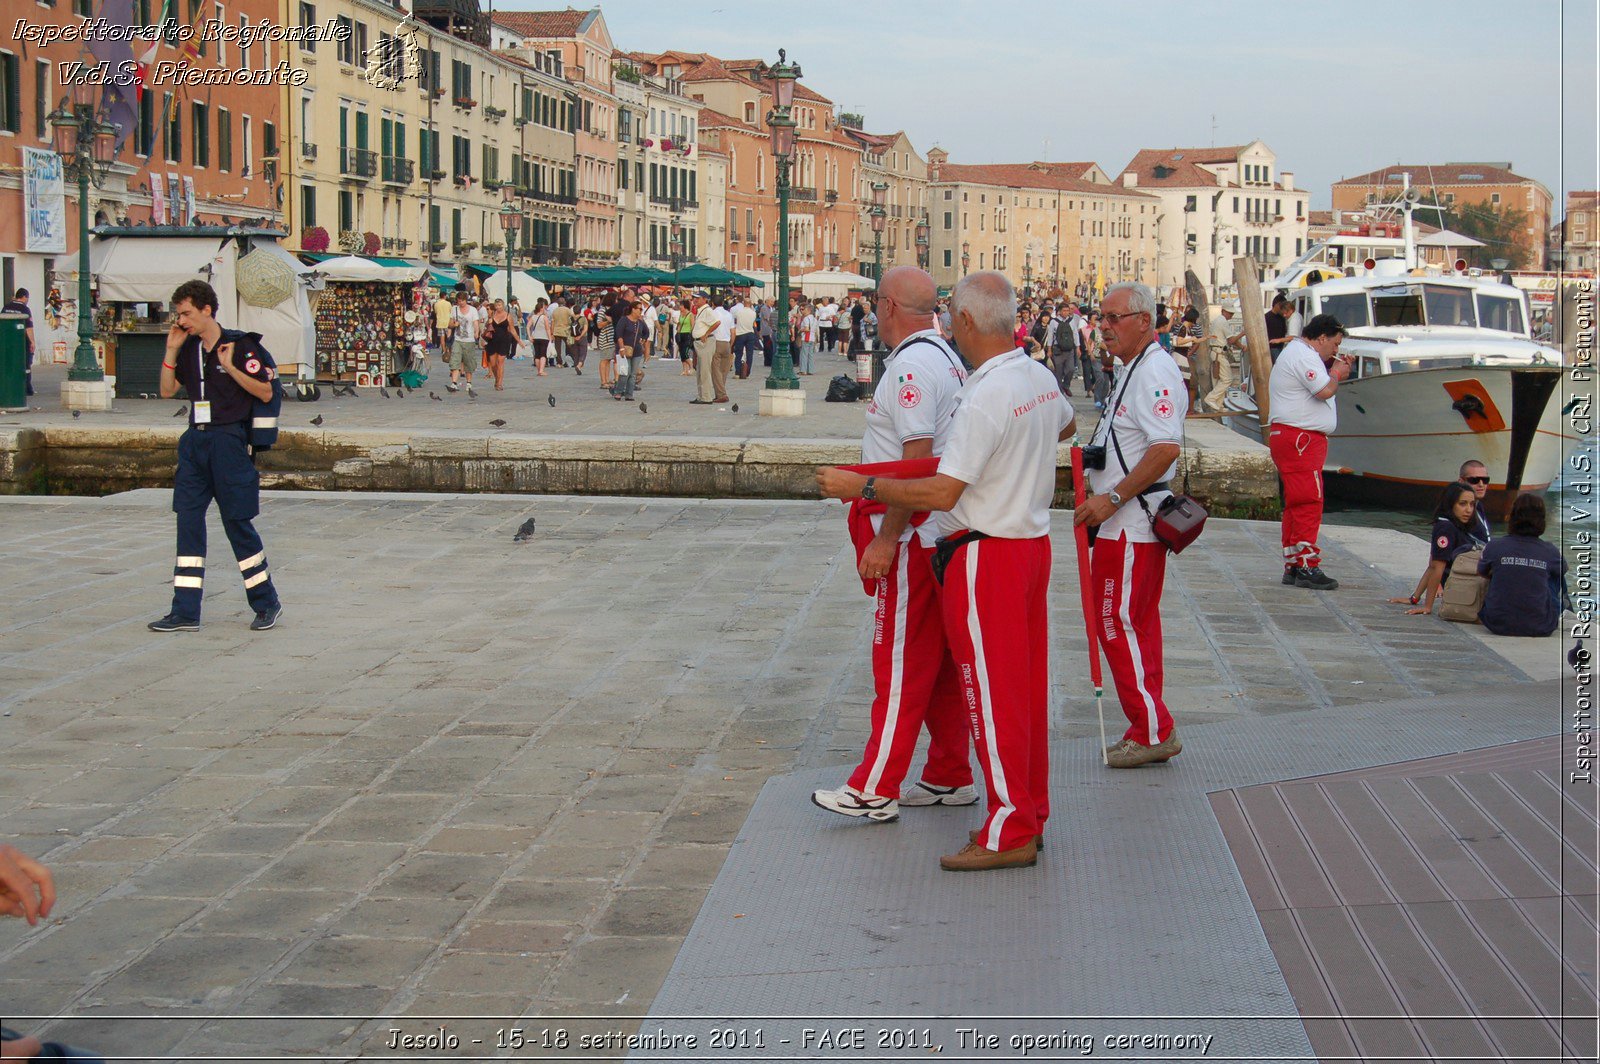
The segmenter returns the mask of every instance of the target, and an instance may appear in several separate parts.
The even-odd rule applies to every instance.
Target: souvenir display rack
[[[406,366],[409,343],[405,317],[416,287],[413,283],[377,282],[329,282],[316,306],[317,374],[323,379],[384,381]]]

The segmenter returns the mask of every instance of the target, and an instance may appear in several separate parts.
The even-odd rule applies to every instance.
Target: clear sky
[[[1263,140],[1312,195],[1312,207],[1327,207],[1331,182],[1396,162],[1511,161],[1517,172],[1543,182],[1559,199],[1564,188],[1597,188],[1595,0],[1343,0],[1313,4],[1251,0],[1141,0],[1133,4],[998,0],[903,0],[815,5],[767,0],[603,0],[601,6],[618,48],[653,52],[672,48],[774,60],[781,46],[803,67],[805,83],[848,111],[863,113],[870,132],[904,128],[920,151],[937,142],[959,163],[1094,160],[1114,175],[1141,147],[1205,146]],[[503,0],[502,11],[568,6],[529,0]]]

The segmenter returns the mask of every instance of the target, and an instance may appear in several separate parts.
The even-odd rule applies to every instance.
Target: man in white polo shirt
[[[1339,583],[1321,570],[1318,540],[1323,509],[1322,473],[1328,450],[1327,436],[1337,427],[1336,392],[1351,371],[1350,359],[1337,355],[1345,330],[1333,315],[1321,314],[1308,321],[1301,336],[1288,340],[1273,366],[1269,380],[1270,409],[1269,451],[1282,479],[1284,499],[1281,522],[1284,563],[1283,584],[1316,590],[1335,590]]]
[[[1111,286],[1101,304],[1101,329],[1104,343],[1116,362],[1106,406],[1084,455],[1093,496],[1075,510],[1074,521],[1095,530],[1090,576],[1099,607],[1099,636],[1128,725],[1123,739],[1106,750],[1106,764],[1115,769],[1169,760],[1183,749],[1163,695],[1163,649],[1159,609],[1166,564],[1166,548],[1153,533],[1151,516],[1166,497],[1180,451],[1189,398],[1181,372],[1172,356],[1159,344],[1155,328],[1156,302],[1149,288],[1130,282]]]
[[[986,820],[960,852],[940,858],[941,868],[954,871],[985,870],[1035,864],[1039,838],[1048,815],[1048,587],[1051,559],[1049,531],[1058,441],[1074,432],[1073,413],[1052,373],[1015,346],[1016,297],[1004,275],[985,271],[963,278],[953,293],[953,324],[957,345],[974,369],[964,388],[937,475],[919,480],[881,480],[834,468],[818,469],[817,481],[824,497],[877,499],[888,506],[937,511],[941,539],[934,568],[944,570],[941,603],[947,640],[959,673],[988,799]]]
[[[839,305],[833,297],[828,297],[826,301],[818,306],[817,313],[818,324],[820,332],[819,349],[824,355],[832,350],[836,337],[836,326],[839,313]]]
[[[937,584],[931,566],[937,528],[927,512],[887,507],[881,502],[856,499],[850,507],[850,531],[858,554],[858,572],[875,603],[872,656],[875,694],[870,713],[871,729],[862,759],[843,788],[815,791],[811,800],[825,810],[878,822],[898,820],[899,806],[970,805],[977,801],[969,758],[965,708],[956,668],[946,645]],[[933,458],[944,454],[966,372],[960,360],[940,336],[933,316],[937,285],[929,274],[911,265],[887,271],[880,290],[880,328],[893,349],[885,359],[885,371],[867,408],[861,458],[864,464]],[[902,787],[924,721],[931,739],[922,778],[905,794]]]
[[[712,365],[712,382],[716,393],[712,400],[716,403],[728,403],[730,399],[727,392],[727,380],[733,365],[732,343],[734,326],[734,317],[724,297],[715,301],[713,309],[718,323],[713,335],[715,340],[715,352]]]

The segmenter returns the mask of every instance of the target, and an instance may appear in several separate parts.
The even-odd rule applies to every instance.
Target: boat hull
[[[1480,365],[1387,374],[1341,384],[1338,394],[1338,428],[1330,438],[1325,480],[1330,495],[1357,503],[1431,508],[1442,486],[1455,480],[1460,464],[1470,459],[1484,462],[1492,479],[1486,510],[1502,517],[1519,491],[1543,491],[1558,474],[1566,450],[1578,439],[1563,422],[1563,370],[1553,366],[1484,366]],[[1234,430],[1259,439],[1259,429],[1250,415],[1228,418]]]

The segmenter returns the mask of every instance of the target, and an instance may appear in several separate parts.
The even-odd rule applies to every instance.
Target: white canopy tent
[[[843,297],[853,290],[868,290],[875,289],[876,285],[872,279],[852,272],[834,269],[809,272],[791,282],[809,296],[826,296]]]
[[[523,309],[531,311],[539,299],[549,299],[548,291],[545,285],[523,270],[512,270],[511,295],[518,299]],[[496,270],[483,280],[483,293],[487,298],[506,299],[506,282],[504,278],[504,268]]]
[[[214,235],[172,235],[115,229],[93,235],[90,251],[91,267],[101,301],[168,303],[176,287],[189,280],[206,280],[218,294],[221,324],[261,334],[265,346],[286,376],[294,376],[301,366],[308,377],[315,345],[314,321],[307,291],[319,284],[311,270],[280,246],[275,235],[219,231]],[[291,270],[298,281],[291,295],[273,307],[254,306],[239,297],[236,284],[237,265],[241,257],[259,254],[271,256]]]
[[[344,256],[321,261],[311,268],[330,282],[368,282],[413,283],[422,279],[428,270],[423,266],[388,266],[360,256]]]
[[[1465,234],[1445,229],[1443,229],[1420,238],[1415,242],[1421,247],[1462,248],[1474,248],[1486,246],[1484,242]]]

